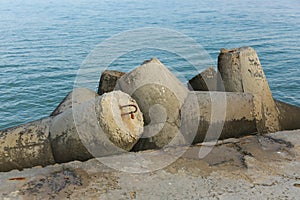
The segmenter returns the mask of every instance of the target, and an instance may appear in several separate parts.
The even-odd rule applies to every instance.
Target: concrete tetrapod
[[[279,119],[282,130],[293,130],[300,129],[300,107],[299,107],[286,103],[276,100],[275,101],[276,105],[279,111]]]
[[[222,90],[222,86],[219,73],[214,70],[214,68],[210,67],[209,68],[205,70],[190,80],[188,85],[190,90],[193,91],[207,91],[209,87],[210,88],[213,88],[208,90],[213,91],[218,82],[217,91],[225,91],[223,90],[225,89]],[[282,130],[293,130],[300,129],[300,108],[296,106],[283,102],[282,102],[275,99],[274,100],[279,112],[279,118],[280,126]]]
[[[258,126],[260,134],[261,133],[275,132],[280,130],[279,115],[278,110],[274,101],[265,75],[256,52],[253,48],[249,47],[243,47],[239,48],[230,50],[222,49],[220,54],[218,58],[218,68],[221,74],[223,82],[225,87],[225,91],[230,92],[243,92],[247,93],[258,94],[262,96],[263,112],[263,119],[262,124]]]
[[[69,93],[62,101],[57,107],[51,114],[50,116],[55,116],[69,109],[70,107],[71,109],[73,105],[78,105],[85,102],[96,98],[94,97],[98,97],[98,94],[91,90],[87,88],[74,88],[74,90]]]
[[[6,129],[0,131],[0,171],[8,171],[14,169],[21,169],[38,165],[44,166],[56,163],[55,162],[52,153],[49,137],[49,131],[51,122],[51,118],[47,118],[39,120],[30,123]]]
[[[120,91],[116,91],[107,93],[100,97],[83,103],[68,110],[53,118],[53,121],[50,128],[50,136],[51,144],[55,161],[60,163],[75,160],[86,160],[93,157],[99,157],[129,151],[139,139],[143,131],[143,120],[141,111],[135,101],[127,94]]]
[[[125,74],[126,73],[118,71],[112,70],[105,70],[101,75],[99,83],[98,92],[99,95],[101,95],[105,93],[113,91],[115,87],[116,83],[119,78]]]
[[[188,93],[187,89],[158,59],[154,58],[152,60],[146,61],[139,67],[121,77],[117,82],[115,90],[120,90],[129,94],[136,100],[143,114],[145,122],[144,132],[142,137],[135,146],[133,150],[140,150],[157,148],[161,148],[167,145],[176,145],[185,142],[179,131],[180,123],[180,109]]]
[[[81,102],[77,99],[82,97],[74,94],[73,100],[80,103],[55,116],[50,117],[0,131],[0,171],[8,171],[14,169],[21,169],[39,165],[44,166],[52,164],[56,162],[60,163],[75,160],[86,160],[93,157],[97,157],[115,154],[131,150],[140,137],[143,131],[143,118],[138,106],[135,101],[127,94],[120,91],[116,91],[107,93],[100,97],[94,96],[88,101]]]
[[[190,92],[181,110],[183,114],[182,129],[185,131],[184,134],[189,140],[193,136],[195,136],[193,143],[199,143],[204,141],[208,141],[228,138],[235,137],[239,137],[251,134],[257,133],[257,124],[261,123],[262,118],[261,113],[261,103],[260,96],[255,96],[251,94],[245,93],[217,92],[204,92],[194,91]],[[198,105],[195,105],[194,97],[197,99]]]
[[[216,72],[216,71],[213,66],[211,66],[199,74],[194,77],[190,80],[189,79],[188,86],[189,90],[200,91],[224,91],[224,86],[220,84],[220,85],[217,83],[221,83],[221,76],[219,72]]]

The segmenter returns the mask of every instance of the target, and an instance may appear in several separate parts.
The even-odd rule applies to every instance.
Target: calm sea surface
[[[214,1],[208,0],[196,1],[162,0],[74,0],[70,1],[58,0],[47,1],[21,0],[0,0],[0,129],[35,120],[49,115],[68,92],[72,90],[77,72],[84,60],[97,45],[112,36],[129,30],[146,27],[166,28],[175,30],[191,38],[201,45],[209,53],[215,65],[220,48],[233,48],[243,46],[252,46],[257,51],[275,98],[300,106],[300,0],[233,0],[229,1],[219,0]],[[149,49],[130,53],[118,59],[112,64],[114,69],[128,71],[137,66],[144,60],[156,56],[166,65],[178,69],[187,79],[195,75],[188,67],[180,67],[186,64],[172,53]],[[95,80],[91,80],[89,87],[93,90],[97,89],[98,73]]]

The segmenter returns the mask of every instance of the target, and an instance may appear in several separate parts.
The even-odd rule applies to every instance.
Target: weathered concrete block
[[[261,130],[259,130],[260,133],[273,132],[280,130],[279,115],[278,110],[274,101],[266,78],[258,57],[254,49],[250,47],[243,47],[231,50],[222,49],[220,54],[218,58],[218,68],[221,74],[224,85],[227,92],[243,92],[247,93],[258,94],[262,96],[263,110],[263,125]]]
[[[14,169],[21,169],[35,166],[39,165],[44,166],[56,163],[55,162],[52,153],[50,142],[48,138],[49,136],[49,131],[51,120],[51,118],[46,118],[44,119],[38,120],[30,123],[18,126],[0,131],[0,171],[8,171]]]
[[[115,87],[116,83],[119,78],[125,74],[126,73],[118,71],[112,70],[105,70],[101,75],[99,83],[98,92],[99,95],[101,95],[105,93],[113,91]]]
[[[239,137],[255,133],[257,132],[257,125],[261,123],[261,102],[258,96],[256,97],[248,93],[214,92],[198,92],[194,91],[189,93],[185,103],[180,111],[185,113],[182,123],[182,128],[186,137],[190,140],[191,136],[196,135],[192,143],[199,143],[205,141],[223,139],[234,137]],[[193,99],[197,97],[198,105],[195,105],[194,100]]]
[[[276,105],[279,111],[279,119],[282,130],[293,130],[300,129],[300,108],[296,106],[286,103],[276,100],[275,101]]]
[[[95,92],[87,88],[74,88],[74,90],[69,93],[62,101],[58,106],[51,114],[50,116],[55,116],[69,109],[70,107],[71,109],[73,105],[78,105],[95,98],[99,95]]]
[[[189,90],[193,91],[225,91],[224,88],[224,86],[222,84],[221,77],[220,73],[215,70],[213,66],[211,66],[199,74],[194,77],[190,80],[189,81],[188,86]]]
[[[184,142],[178,127],[180,127],[180,109],[188,93],[187,89],[158,59],[154,58],[152,60],[146,61],[139,67],[129,73],[122,76],[117,82],[115,90],[120,90],[129,94],[136,100],[143,114],[146,126],[142,137],[136,145],[135,144],[134,150],[139,150],[153,148],[161,148],[167,145],[175,145]]]
[[[127,94],[120,91],[116,91],[107,93],[102,96],[81,104],[60,114],[53,118],[53,122],[50,129],[51,143],[55,160],[58,162],[65,162],[73,160],[86,160],[93,157],[99,157],[129,151],[139,139],[143,131],[143,118],[138,106],[134,100]]]

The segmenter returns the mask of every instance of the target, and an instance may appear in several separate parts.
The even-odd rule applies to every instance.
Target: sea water
[[[121,34],[128,31],[146,27],[162,28],[174,30],[192,39],[205,49],[213,61],[212,64],[216,66],[219,52],[221,48],[232,48],[244,46],[252,46],[257,52],[275,98],[295,105],[300,106],[300,42],[300,0],[233,0],[229,1],[219,0],[162,0],[44,0],[40,1],[32,0],[0,0],[0,129],[2,129],[35,120],[49,115],[69,91],[73,88],[78,70],[86,58],[98,44],[117,34]],[[155,49],[142,49],[119,57],[111,65],[111,69],[116,69],[122,71],[129,71],[147,59],[157,57],[168,67],[184,75],[183,82],[195,75],[195,71],[190,68],[188,62],[173,53]],[[90,82],[88,87],[96,92],[101,68]],[[130,46],[133,41],[127,41]]]

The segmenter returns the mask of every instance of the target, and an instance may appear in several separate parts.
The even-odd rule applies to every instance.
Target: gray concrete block
[[[129,94],[136,100],[143,114],[145,122],[145,126],[143,136],[135,146],[133,150],[139,150],[153,148],[161,148],[167,145],[175,145],[180,143],[184,143],[183,139],[178,127],[180,127],[180,109],[188,93],[187,88],[157,59],[156,58],[146,61],[139,67],[129,73],[122,76],[117,82],[115,90],[120,90]]]
[[[51,121],[51,118],[46,118],[44,119],[38,120],[30,123],[6,129],[0,131],[0,171],[8,171],[14,169],[20,169],[36,166],[44,166],[56,163],[55,162],[53,156],[51,147],[49,139],[48,140]]]
[[[189,90],[194,91],[224,91],[224,85],[222,88],[221,81],[221,77],[220,73],[215,70],[213,66],[211,66],[199,74],[194,77],[190,80],[189,79],[188,86]]]
[[[70,109],[53,118],[53,122],[50,129],[51,143],[55,160],[58,162],[65,162],[75,160],[86,160],[93,157],[98,157],[125,152],[130,150],[140,137],[143,130],[143,118],[138,106],[134,100],[128,95],[119,91],[114,91],[88,101]],[[129,107],[121,107],[126,105],[134,105]],[[135,110],[136,107],[136,112],[131,114],[130,112]]]
[[[258,98],[248,93],[214,92],[198,92],[194,91],[189,93],[185,103],[180,111],[185,113],[182,122],[182,127],[185,137],[188,137],[188,140],[191,140],[191,136],[194,136],[193,143],[197,143],[205,141],[209,141],[234,137],[239,137],[251,134],[257,133],[257,127],[261,122],[261,103]],[[194,98],[197,98],[198,105],[195,104]]]
[[[293,130],[300,129],[300,108],[296,106],[286,103],[276,100],[275,101],[276,105],[279,111],[279,119],[282,130]]]
[[[116,83],[119,78],[125,74],[126,73],[118,71],[112,70],[105,70],[101,75],[99,83],[98,92],[99,95],[101,95],[105,93],[113,91],[115,87]]]
[[[106,161],[115,165],[111,168],[95,159],[82,162],[77,161],[49,166],[43,168],[37,167],[20,171],[15,170],[10,172],[0,173],[0,199],[101,199],[182,199],[186,200],[207,199],[299,199],[300,156],[300,130],[296,131],[288,131],[265,135],[248,136],[231,141],[220,141],[205,158],[199,159],[199,153],[204,147],[203,143],[189,148],[183,147],[170,148],[163,150],[152,150],[116,155],[105,157]],[[180,151],[186,152],[180,157],[162,168],[157,168],[156,166],[166,165],[164,160]],[[143,173],[149,165],[153,166],[148,173]],[[140,158],[144,158],[144,162],[137,162]]]
[[[222,49],[220,54],[218,58],[218,70],[220,71],[225,88],[226,92],[242,92],[256,94],[261,95],[262,99],[263,107],[263,125],[259,131],[260,133],[275,132],[280,130],[279,115],[278,110],[274,101],[265,75],[257,54],[253,48],[249,47],[243,47],[239,48],[230,50]]]
[[[71,109],[73,105],[79,105],[83,103],[92,99],[95,99],[95,97],[98,97],[98,94],[95,92],[87,88],[74,88],[74,90],[69,93],[62,101],[57,107],[51,114],[50,116],[55,116],[69,109],[70,107]]]

